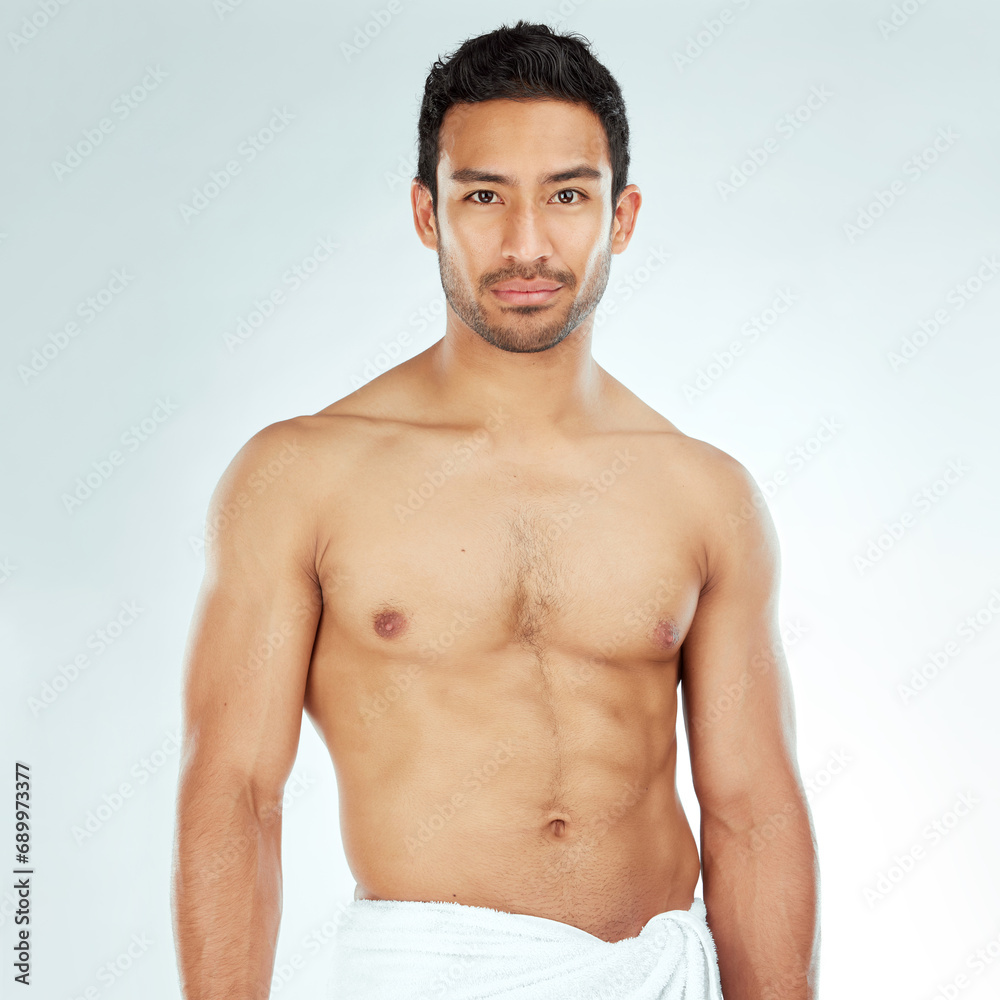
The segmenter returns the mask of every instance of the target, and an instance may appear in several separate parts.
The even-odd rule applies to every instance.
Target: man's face
[[[504,99],[451,106],[439,132],[438,192],[436,222],[440,274],[447,301],[459,318],[485,341],[505,351],[521,353],[544,351],[560,343],[595,309],[607,285],[611,263],[614,214],[609,200],[612,176],[605,133],[598,117],[589,107],[556,100],[513,101]],[[542,289],[519,293],[517,286]]]

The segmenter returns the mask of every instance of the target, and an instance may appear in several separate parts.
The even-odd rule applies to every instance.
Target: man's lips
[[[493,287],[491,291],[502,301],[513,304],[526,304],[539,303],[550,300],[563,286],[549,282],[524,280],[505,282]]]
[[[516,291],[521,292],[548,291],[557,289],[562,286],[557,283],[536,280],[511,280],[494,286],[494,291]]]

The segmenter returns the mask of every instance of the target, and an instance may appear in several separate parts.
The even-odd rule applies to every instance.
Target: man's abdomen
[[[355,897],[455,902],[541,916],[570,923],[609,941],[636,935],[652,914],[690,906],[699,871],[697,847],[675,792],[677,664],[572,655],[507,648],[483,653],[471,663],[445,657],[416,671],[385,662],[348,669],[343,657],[325,663],[322,642],[315,657],[306,707],[326,739],[337,772],[344,850],[358,885]]]

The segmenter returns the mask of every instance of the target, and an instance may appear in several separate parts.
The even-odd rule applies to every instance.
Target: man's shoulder
[[[339,480],[344,471],[361,458],[377,429],[378,422],[358,415],[324,411],[312,414],[300,415],[276,421],[263,427],[251,436],[236,453],[220,478],[217,493],[228,496],[239,494],[264,500],[267,506],[299,506],[326,491],[330,484]]]
[[[746,467],[729,453],[705,441],[685,436],[679,448],[685,456],[686,481],[689,485],[690,509],[695,513],[706,557],[706,579],[714,579],[722,566],[746,564],[762,565],[777,558],[778,538],[765,496]]]
[[[663,460],[671,475],[682,480],[685,486],[697,494],[708,504],[724,503],[749,497],[756,489],[754,481],[748,470],[734,457],[715,445],[685,433],[663,415],[644,404],[643,419],[639,426],[642,432],[660,442],[663,452]]]
[[[745,497],[754,490],[754,481],[748,470],[731,454],[708,442],[677,431],[671,438],[678,458],[695,488],[704,493],[704,501],[712,503],[726,502]]]
[[[339,461],[348,461],[383,437],[394,432],[395,420],[379,406],[375,398],[355,391],[312,414],[303,414],[277,421],[262,428],[247,441],[242,450],[252,460],[279,461],[306,456],[326,467]]]
[[[663,459],[672,474],[682,477],[686,485],[703,495],[706,502],[742,498],[755,490],[754,482],[747,469],[732,455],[706,441],[687,434],[652,406],[617,382],[622,400],[622,425],[632,428],[641,436],[658,442],[663,451]]]
[[[272,553],[273,558],[294,558],[308,569],[314,556],[316,541],[326,514],[358,480],[354,473],[365,458],[378,422],[346,413],[322,411],[275,421],[256,432],[238,450],[221,475],[209,501],[205,535],[207,559],[240,559],[239,552]]]
[[[664,483],[669,481],[676,489],[669,492],[675,501],[680,500],[693,517],[703,538],[729,543],[736,528],[749,526],[751,530],[742,534],[771,533],[771,524],[765,498],[748,469],[730,453],[706,441],[689,435],[671,425],[658,436],[662,443],[662,475]]]

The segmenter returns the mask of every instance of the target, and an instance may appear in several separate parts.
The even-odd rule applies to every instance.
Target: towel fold
[[[703,900],[695,898],[690,910],[669,910],[651,917],[637,936],[610,943],[570,924],[546,918],[457,903],[354,899],[347,907],[334,938],[327,1000],[598,1000],[723,1000],[716,954]]]

